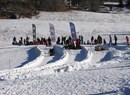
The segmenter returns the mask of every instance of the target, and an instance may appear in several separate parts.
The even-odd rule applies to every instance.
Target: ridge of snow
[[[65,50],[61,51],[63,50],[59,51],[61,47],[57,46],[54,46],[54,47],[56,51],[56,53],[57,51],[59,55],[62,55],[62,57],[57,61],[50,64],[48,64],[44,66],[36,67],[37,66],[42,62],[44,58],[44,54],[42,52],[40,56],[33,61],[28,63],[28,64],[20,68],[18,68],[7,70],[0,71],[0,75],[2,78],[3,79],[11,79],[9,78],[13,79],[17,78],[19,75],[23,75],[28,73],[31,72],[42,71],[40,70],[44,71],[45,75],[47,74],[51,74],[54,73],[54,69],[59,68],[59,66],[61,66],[65,64],[68,59],[69,55],[68,54]],[[43,51],[39,48],[37,48],[41,50],[39,51]],[[8,78],[6,77],[8,74]]]
[[[34,60],[28,63],[21,68],[26,68],[35,67],[41,64],[44,59],[44,54],[40,48],[39,47],[35,47],[39,50],[40,54],[41,55]]]

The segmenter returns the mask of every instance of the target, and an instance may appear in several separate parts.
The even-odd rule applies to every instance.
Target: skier
[[[127,44],[128,46],[129,44],[129,37],[127,35],[126,38],[125,37]]]

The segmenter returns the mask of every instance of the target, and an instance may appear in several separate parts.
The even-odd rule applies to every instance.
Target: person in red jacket
[[[129,44],[129,37],[127,35],[126,38],[125,37],[127,44],[128,46]]]

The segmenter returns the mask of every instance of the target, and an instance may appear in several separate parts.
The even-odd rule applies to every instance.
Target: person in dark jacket
[[[48,45],[51,46],[51,39],[52,38],[48,37]]]
[[[49,55],[51,56],[55,55],[55,51],[53,47],[52,49],[49,50]]]
[[[102,37],[99,35],[98,34],[97,40],[97,44],[102,44]]]
[[[80,38],[81,36],[81,42],[79,43],[83,44],[84,40],[83,36],[81,34]]]
[[[104,38],[103,42],[104,46],[106,44],[106,40]]]
[[[118,36],[114,35],[115,44],[113,45],[117,45],[117,37]]]
[[[112,43],[112,38],[110,34],[109,36],[109,44],[111,47]]]
[[[56,44],[60,44],[60,37],[58,37],[57,40]]]
[[[29,37],[27,35],[26,40],[26,45],[29,45]]]
[[[21,36],[18,44],[21,45],[23,44],[23,38]]]
[[[45,38],[41,37],[40,44],[44,44],[44,39]]]
[[[91,46],[93,44],[94,38],[92,35],[91,40]]]
[[[127,45],[129,45],[129,37],[127,35],[126,38],[125,37]]]
[[[16,37],[14,35],[12,44],[15,45],[17,44]]]

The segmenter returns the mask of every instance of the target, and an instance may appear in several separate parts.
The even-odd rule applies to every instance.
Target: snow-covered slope
[[[126,45],[125,38],[126,35],[130,37],[130,13],[114,14],[105,14],[89,12],[71,11],[67,12],[41,12],[38,16],[31,19],[6,20],[0,20],[0,65],[1,63],[0,70],[0,95],[129,95],[130,93],[130,47]],[[55,24],[54,25],[56,33],[56,37],[59,36],[70,36],[70,30],[69,23],[70,21],[74,23],[76,27],[77,35],[84,35],[84,41],[90,40],[91,36],[95,36],[93,37],[97,39],[97,35],[101,35],[108,43],[109,39],[109,35],[113,35],[116,34],[118,38],[118,45],[110,47],[110,46],[106,47],[106,50],[102,51],[94,51],[95,45],[83,45],[81,50],[67,50],[63,49],[61,45],[60,46],[56,45],[54,47],[56,53],[56,56],[48,56],[49,49],[53,47],[39,46],[12,46],[12,40],[15,35],[18,41],[22,35],[24,37],[29,36],[32,41],[32,24],[36,24],[37,33],[37,37],[43,37],[47,38],[50,35],[49,30],[49,23]]]

